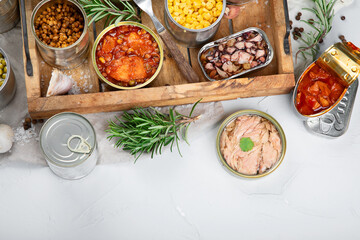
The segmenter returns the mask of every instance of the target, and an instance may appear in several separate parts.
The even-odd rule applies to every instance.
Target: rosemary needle
[[[89,26],[94,22],[96,22],[100,20],[105,19],[104,28],[112,24],[116,24],[123,20],[127,20],[140,21],[140,17],[137,14],[136,10],[128,1],[124,0],[119,0],[115,1],[122,5],[122,10],[118,7],[110,0],[78,0],[83,7],[89,19]]]
[[[313,21],[313,20],[302,21],[312,28],[315,32],[307,32],[304,37],[299,38],[304,42],[305,46],[300,47],[298,52],[296,54],[296,60],[299,53],[301,53],[304,58],[307,59],[306,55],[307,56],[311,56],[314,60],[319,51],[318,43],[329,33],[332,28],[332,23],[334,15],[334,11],[333,9],[335,4],[337,0],[329,0],[331,1],[323,0],[313,0],[315,6],[312,8],[303,8],[304,10],[309,11],[314,14],[317,20]]]
[[[154,154],[161,154],[163,147],[170,145],[171,152],[175,144],[181,156],[179,141],[182,137],[188,144],[187,137],[188,126],[193,122],[201,118],[200,116],[192,117],[193,112],[196,106],[201,100],[200,100],[194,104],[188,116],[179,113],[172,108],[169,109],[169,114],[165,114],[151,107],[147,109],[141,108],[136,108],[129,112],[124,112],[121,118],[115,117],[116,121],[109,120],[109,128],[105,131],[110,135],[106,138],[110,140],[114,138],[116,139],[115,147],[128,151],[135,157],[135,162],[144,153],[151,153],[151,158],[153,158]]]

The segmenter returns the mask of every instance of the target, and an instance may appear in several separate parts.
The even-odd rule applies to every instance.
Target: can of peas
[[[0,110],[7,106],[14,96],[16,91],[16,86],[14,73],[13,73],[9,58],[8,57],[4,50],[0,48]]]

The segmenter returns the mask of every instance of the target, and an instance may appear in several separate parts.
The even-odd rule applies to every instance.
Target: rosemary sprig
[[[303,10],[310,11],[316,16],[317,20],[311,21],[313,20],[300,20],[305,23],[312,28],[315,32],[309,31],[311,32],[306,33],[305,37],[299,37],[305,44],[305,46],[299,48],[298,52],[297,52],[295,57],[297,60],[298,54],[302,53],[301,54],[306,60],[308,58],[305,56],[310,56],[315,60],[316,56],[319,52],[319,48],[318,44],[330,31],[332,27],[332,23],[334,15],[334,11],[333,9],[335,4],[337,0],[329,0],[331,1],[323,0],[313,0],[316,6],[312,8],[303,8]]]
[[[154,154],[161,154],[163,147],[170,144],[171,152],[175,144],[181,157],[182,156],[179,147],[180,133],[183,139],[188,143],[187,138],[188,129],[191,123],[201,118],[200,116],[192,117],[194,109],[201,100],[200,100],[194,104],[188,116],[179,113],[172,108],[169,109],[169,114],[164,114],[157,110],[151,107],[147,109],[141,108],[136,108],[131,111],[133,112],[124,112],[121,119],[115,117],[117,122],[110,120],[109,123],[109,128],[105,131],[110,134],[107,138],[110,140],[116,137],[115,147],[128,151],[135,157],[135,162],[144,152],[149,153],[151,152],[151,158],[153,158]]]
[[[140,21],[140,17],[137,16],[137,12],[134,8],[128,1],[124,0],[117,0],[123,7],[123,9],[118,8],[111,0],[77,0],[83,7],[89,19],[89,26],[94,22],[96,22],[102,19],[106,18],[105,22],[104,27],[106,27],[112,24],[116,24],[123,20],[127,20]]]

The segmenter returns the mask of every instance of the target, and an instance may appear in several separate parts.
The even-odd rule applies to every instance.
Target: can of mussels
[[[40,147],[46,160],[48,165],[53,172],[60,177],[66,179],[79,179],[89,174],[95,166],[97,162],[97,150],[96,137],[94,129],[90,122],[85,118],[77,113],[65,112],[56,115],[50,118],[43,126],[40,133]]]

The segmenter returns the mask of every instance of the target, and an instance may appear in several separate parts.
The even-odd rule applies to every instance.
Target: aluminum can
[[[169,1],[165,0],[165,11],[164,15],[165,19],[165,24],[170,33],[181,43],[189,47],[198,47],[212,39],[218,30],[221,21],[225,13],[226,5],[226,0],[223,0],[223,8],[221,13],[216,21],[208,27],[201,29],[192,29],[186,28],[180,24],[175,21],[171,15],[168,8],[168,2]]]
[[[58,176],[65,179],[79,179],[89,174],[94,168],[97,162],[97,147],[95,131],[89,120],[78,114],[69,112],[64,112],[51,117],[43,126],[40,132],[40,147],[50,169]]]
[[[19,7],[18,0],[0,0],[0,33],[2,33],[6,32],[10,30],[14,27],[16,26],[20,19],[19,11]]]
[[[339,137],[346,133],[349,125],[359,83],[357,79],[360,73],[360,49],[358,49],[351,43],[336,43],[328,48],[325,52],[302,73],[295,86],[292,97],[292,102],[293,108],[296,114],[304,123],[306,129],[315,134],[327,137],[334,138]],[[298,88],[303,78],[312,68],[316,63],[329,72],[338,77],[339,81],[345,88],[342,94],[336,102],[328,109],[312,115],[304,115],[299,112],[296,107],[296,97]]]
[[[160,72],[163,64],[164,58],[164,51],[159,38],[150,28],[142,24],[136,22],[128,21],[123,21],[116,24],[113,24],[104,29],[97,37],[93,46],[91,54],[93,66],[99,78],[100,79],[107,84],[114,88],[119,89],[128,90],[132,89],[136,89],[144,87],[154,81]],[[99,43],[102,39],[104,35],[113,29],[118,27],[121,26],[127,26],[127,25],[131,26],[135,26],[143,29],[151,35],[155,40],[157,42],[160,53],[160,60],[159,65],[156,71],[151,78],[144,83],[131,87],[125,87],[118,85],[115,84],[107,80],[101,73],[98,68],[96,61],[97,57],[96,55],[97,47]]]
[[[80,4],[75,1],[71,0],[43,0],[35,7],[32,13],[31,20],[31,25],[32,33],[35,39],[36,44],[39,52],[45,62],[54,67],[61,69],[72,69],[77,67],[81,64],[87,59],[89,51],[89,42],[88,22],[85,11]],[[81,13],[84,20],[84,27],[83,32],[79,39],[73,44],[67,47],[63,48],[57,48],[49,46],[41,41],[37,36],[35,30],[35,19],[48,7],[58,3],[65,3],[73,6],[79,10],[79,13]]]
[[[245,29],[234,34],[228,36],[209,43],[203,46],[200,50],[198,54],[198,62],[206,78],[211,81],[218,81],[209,77],[206,72],[201,62],[201,54],[210,48],[215,47],[221,44],[222,43],[229,41],[228,40],[236,38],[240,36],[244,33],[252,31],[259,33],[265,41],[268,47],[268,54],[264,64],[262,64],[253,68],[249,69],[222,80],[226,80],[233,79],[250,72],[255,71],[261,68],[263,68],[270,64],[274,57],[274,51],[269,39],[264,31],[258,28],[254,27],[250,27],[250,28]]]
[[[7,55],[4,50],[0,48],[0,52],[3,56],[4,57],[7,64],[7,75],[3,83],[0,87],[0,109],[2,109],[7,106],[7,105],[13,98],[15,94],[16,90],[16,85],[15,76],[13,72],[9,57]]]
[[[286,139],[285,134],[280,124],[271,116],[263,112],[257,110],[253,110],[242,110],[234,113],[225,119],[220,126],[218,132],[216,140],[216,146],[220,162],[225,169],[231,174],[238,177],[249,178],[260,178],[265,176],[271,173],[277,169],[282,162],[285,156],[287,143],[286,144]],[[281,141],[282,149],[278,161],[269,169],[265,172],[261,174],[253,175],[247,175],[239,172],[230,167],[223,156],[221,152],[220,146],[220,142],[221,136],[225,128],[233,121],[239,117],[244,115],[252,115],[259,116],[266,119],[272,123],[278,131]]]

